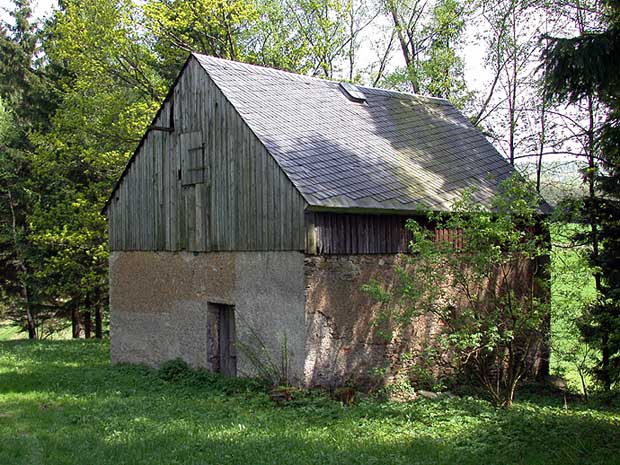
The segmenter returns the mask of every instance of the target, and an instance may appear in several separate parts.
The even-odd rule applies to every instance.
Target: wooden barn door
[[[219,372],[227,376],[237,376],[236,352],[235,343],[236,338],[235,315],[235,309],[234,305],[214,304],[209,303],[209,319],[208,340],[209,362],[213,371]]]

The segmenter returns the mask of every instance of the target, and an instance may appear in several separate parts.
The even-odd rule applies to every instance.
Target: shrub
[[[511,179],[502,184],[501,193],[493,199],[491,209],[486,209],[476,202],[471,192],[455,202],[449,214],[427,213],[427,222],[408,221],[407,226],[414,237],[410,245],[411,254],[404,258],[406,264],[397,269],[400,283],[390,290],[377,279],[363,288],[385,306],[380,318],[395,327],[411,324],[414,318],[427,314],[435,315],[443,327],[438,339],[442,352],[451,354],[456,373],[470,372],[475,376],[497,406],[511,406],[519,380],[532,371],[537,356],[543,351],[542,345],[548,338],[547,330],[549,314],[549,280],[544,257],[548,252],[546,229],[539,214],[539,198],[529,186],[518,179]],[[438,240],[428,224],[435,225],[436,229],[457,232],[454,240]]]

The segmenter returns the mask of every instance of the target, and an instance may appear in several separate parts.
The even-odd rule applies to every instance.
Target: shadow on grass
[[[479,464],[483,463],[524,464],[620,463],[620,417],[617,413],[583,409],[575,411],[529,403],[518,403],[510,412],[496,411],[486,402],[473,399],[450,399],[400,404],[365,401],[347,409],[332,401],[318,398],[289,407],[276,407],[265,394],[251,393],[225,395],[221,390],[180,383],[163,382],[154,371],[138,367],[117,367],[109,365],[107,344],[86,341],[34,342],[0,343],[0,463],[21,464],[41,463],[154,464],[256,463],[261,464],[370,464],[374,463],[399,464]]]

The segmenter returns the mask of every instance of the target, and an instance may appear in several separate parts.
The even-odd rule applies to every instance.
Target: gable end
[[[306,202],[267,150],[245,123],[237,111],[195,59],[191,56],[187,61],[152,123],[132,157],[104,208],[110,222],[110,250],[178,250],[201,251],[224,250],[304,250],[304,212]],[[171,121],[175,130],[152,130],[171,127]]]

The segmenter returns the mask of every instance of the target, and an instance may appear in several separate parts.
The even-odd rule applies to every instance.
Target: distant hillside
[[[583,181],[581,170],[586,167],[585,162],[578,160],[565,160],[561,161],[544,162],[541,179],[541,192],[546,201],[554,207],[560,200],[567,197],[585,195],[587,192],[586,187]],[[536,176],[535,171],[535,165],[531,163],[527,164],[523,163],[518,166],[519,170],[535,181]]]

